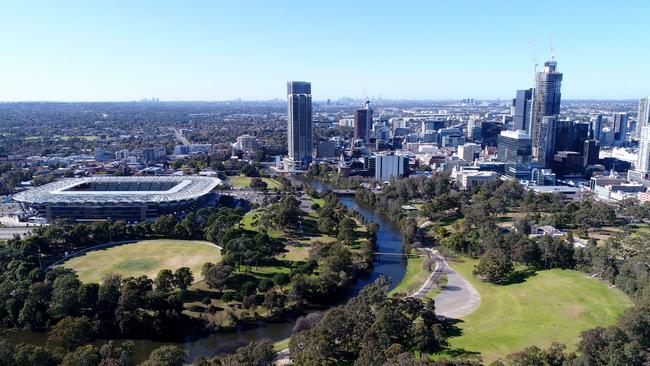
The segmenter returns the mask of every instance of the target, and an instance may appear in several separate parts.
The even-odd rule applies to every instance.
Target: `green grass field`
[[[182,266],[190,267],[196,281],[201,278],[201,269],[204,263],[209,262],[217,263],[221,258],[219,249],[202,241],[171,240],[163,239],[160,240],[149,240],[103,249],[94,250],[68,260],[62,264],[62,266],[74,269],[82,282],[99,282],[107,274],[116,273],[125,276],[138,276],[145,275],[153,279],[161,269],[169,269],[173,271]]]
[[[528,278],[522,283],[500,286],[484,283],[471,275],[476,260],[460,260],[450,263],[454,268],[476,287],[481,296],[481,303],[478,309],[464,318],[458,325],[463,335],[449,339],[451,348],[480,353],[487,362],[532,345],[547,347],[553,341],[564,343],[570,350],[574,349],[582,331],[598,326],[605,326],[615,323],[618,315],[631,305],[630,300],[620,291],[609,287],[605,284],[580,272],[568,270],[544,270]]]
[[[250,182],[252,178],[244,176],[229,176],[227,180],[229,185],[234,188],[249,188]],[[276,188],[280,188],[281,184],[277,181],[273,179],[269,178],[260,178],[267,183],[267,188],[270,189]]]
[[[407,263],[407,269],[404,277],[400,283],[390,292],[390,294],[403,293],[409,295],[419,289],[426,280],[430,273],[423,268],[423,265],[427,258],[425,257],[409,257]]]

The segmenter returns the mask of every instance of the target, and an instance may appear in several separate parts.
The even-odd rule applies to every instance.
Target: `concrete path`
[[[419,289],[409,296],[419,298],[425,296],[433,287],[437,285],[439,279],[444,272],[444,261],[440,257],[435,255],[432,249],[428,248],[424,248],[423,250],[429,258],[435,259],[435,267],[434,269]]]
[[[436,315],[448,318],[461,318],[471,313],[479,307],[480,303],[480,296],[477,290],[463,277],[454,270],[437,250],[431,250],[431,253],[435,256],[442,266],[441,272],[447,274],[447,283],[439,294],[435,297]],[[436,269],[439,267],[437,263]]]

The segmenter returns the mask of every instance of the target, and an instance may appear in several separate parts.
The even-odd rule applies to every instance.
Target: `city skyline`
[[[645,71],[649,51],[640,46],[649,32],[642,14],[649,5],[639,1],[610,6],[606,4],[549,2],[543,8],[554,8],[552,17],[536,16],[541,6],[481,3],[396,5],[382,2],[269,4],[255,1],[247,6],[228,3],[195,2],[191,4],[157,3],[155,8],[149,3],[116,2],[102,5],[79,2],[56,3],[36,2],[6,4],[0,17],[0,30],[11,35],[5,42],[6,57],[0,58],[0,101],[128,101],[154,97],[164,101],[266,100],[284,97],[277,87],[288,80],[310,80],[314,85],[314,100],[336,99],[340,97],[424,100],[450,100],[464,98],[509,100],[513,97],[513,91],[533,87],[533,56],[541,66],[554,52],[560,65],[559,71],[569,76],[563,86],[563,99],[638,99],[647,95],[650,77]],[[613,30],[601,25],[613,18],[626,19],[625,26]],[[289,19],[296,27],[282,27]],[[300,45],[299,52],[291,53],[296,44]],[[509,24],[502,28],[493,24]],[[551,51],[549,35],[555,51]],[[371,51],[359,53],[360,48]]]

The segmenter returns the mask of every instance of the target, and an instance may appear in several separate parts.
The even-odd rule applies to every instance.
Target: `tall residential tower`
[[[354,119],[354,139],[363,139],[365,143],[369,141],[373,118],[373,111],[369,105],[370,101],[366,101],[364,108],[355,110]]]
[[[641,138],[642,128],[645,127],[650,127],[650,97],[646,97],[639,100],[637,117],[636,132],[636,136]]]
[[[540,128],[543,117],[552,116],[559,116],[560,112],[561,94],[561,85],[563,74],[557,71],[557,62],[553,60],[545,62],[543,71],[537,73],[535,77],[535,86],[531,119],[531,136],[533,147],[533,156],[539,160],[544,159],[542,150],[540,146],[541,142],[540,140],[544,139],[546,144],[555,139],[548,136],[540,136]],[[553,129],[547,129],[549,132]]]
[[[311,83],[300,81],[289,81],[287,85],[288,113],[288,128],[287,132],[288,142],[288,160],[285,166],[289,169],[304,169],[311,162],[313,148],[312,143],[312,106]]]

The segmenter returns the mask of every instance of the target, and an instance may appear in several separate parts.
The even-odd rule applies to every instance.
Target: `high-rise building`
[[[533,89],[527,89],[523,90],[517,90],[516,97],[514,100],[514,102],[513,130],[525,130],[530,136],[530,128],[531,120]]]
[[[627,129],[628,117],[627,113],[615,113],[614,116],[613,126],[614,128],[614,139],[616,143],[623,143],[626,141]]]
[[[504,162],[504,174],[510,177],[520,179],[526,179],[530,177],[530,167],[532,147],[530,136],[523,130],[505,131],[501,132],[497,139],[498,150],[497,155],[498,161]]]
[[[497,156],[499,161],[506,163],[527,164],[531,162],[531,156],[532,146],[530,137],[522,130],[518,130],[516,131],[502,131],[498,137],[498,151]]]
[[[300,169],[311,161],[313,148],[312,143],[312,106],[311,83],[300,81],[289,81],[287,85],[288,113],[288,128],[287,132],[288,142],[288,153],[289,163],[292,169]]]
[[[600,135],[604,126],[604,123],[602,114],[598,114],[597,116],[591,119],[591,125],[590,138],[594,139],[598,141],[600,140]]]
[[[467,143],[459,146],[458,145],[457,156],[471,164],[480,155],[481,149],[481,145],[473,143]]]
[[[584,146],[583,153],[583,166],[586,167],[586,166],[598,164],[599,160],[599,152],[600,148],[598,140],[592,139],[584,141],[583,146]]]
[[[537,73],[535,79],[535,89],[533,93],[533,102],[531,120],[531,135],[533,146],[533,156],[539,160],[545,158],[541,156],[546,152],[541,147],[541,135],[540,133],[543,117],[550,116],[557,116],[560,114],[561,92],[561,83],[563,74],[557,71],[557,62],[553,60],[545,62],[543,71]],[[552,160],[552,154],[549,161]]]
[[[635,170],[640,171],[644,173],[650,173],[650,126],[642,127],[641,132],[639,145],[638,158]]]
[[[606,126],[602,130],[600,134],[600,138],[599,140],[602,146],[613,146],[614,144],[614,129]]]
[[[645,97],[639,100],[637,117],[636,132],[636,136],[639,137],[641,136],[642,130],[643,127],[650,126],[650,95],[649,97]]]
[[[562,151],[582,152],[584,141],[589,138],[589,131],[590,127],[589,123],[570,121],[572,120],[563,120],[561,121],[557,121],[555,134],[556,138],[555,143],[555,153]]]
[[[381,153],[375,155],[375,179],[382,181],[388,181],[392,177],[405,176],[408,172],[409,157],[407,155],[391,152]]]
[[[361,139],[365,141],[368,141],[370,137],[370,133],[372,125],[373,117],[373,111],[369,105],[369,101],[366,101],[365,108],[355,110],[354,121],[354,139]]]
[[[557,116],[544,116],[539,123],[538,132],[537,160],[543,168],[551,168],[555,149]]]

